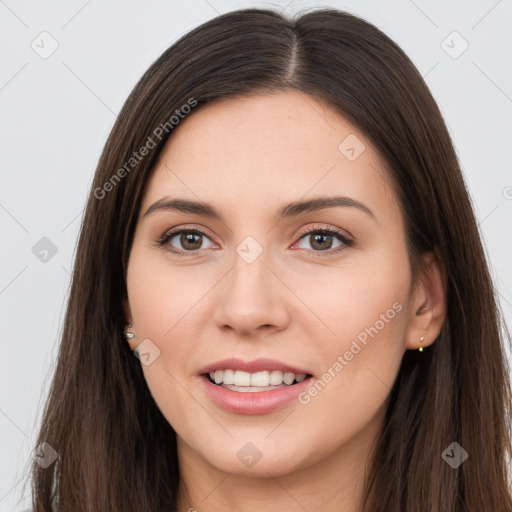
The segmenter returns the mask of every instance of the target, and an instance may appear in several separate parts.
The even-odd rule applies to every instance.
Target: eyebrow
[[[278,210],[277,217],[280,220],[306,213],[315,212],[323,209],[335,207],[352,207],[364,212],[376,220],[375,214],[364,204],[354,199],[344,196],[336,196],[332,197],[321,197],[308,200],[287,203]],[[178,198],[170,199],[166,198],[162,198],[151,205],[143,215],[146,216],[159,211],[176,211],[204,216],[224,222],[223,216],[210,203]]]

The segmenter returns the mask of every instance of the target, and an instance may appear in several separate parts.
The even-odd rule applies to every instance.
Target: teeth
[[[254,387],[255,386],[268,386],[270,381],[269,372],[267,371],[263,371],[255,373],[254,373],[250,375],[250,385]]]
[[[279,385],[283,383],[284,377],[284,373],[278,370],[275,370],[270,373],[269,380],[270,385]]]
[[[251,374],[247,372],[236,370],[234,374],[234,385],[239,386],[250,386],[251,384]]]
[[[221,381],[225,384],[230,384],[230,385],[234,384],[234,378],[235,372],[232,370],[227,369],[229,370],[225,370],[222,372]]]
[[[227,370],[218,370],[209,373],[210,377],[217,384],[252,387],[256,387],[279,386],[283,384],[290,385],[295,381],[301,382],[306,378],[306,374],[295,374],[291,372],[283,372],[279,370],[269,371],[263,371],[252,373],[239,370],[225,369]]]

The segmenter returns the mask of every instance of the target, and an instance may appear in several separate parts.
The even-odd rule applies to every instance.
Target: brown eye
[[[196,250],[201,248],[202,242],[202,235],[194,233],[188,232],[182,232],[179,239],[181,245],[184,249],[191,250]]]
[[[183,229],[181,230],[177,230],[166,235],[159,241],[159,245],[166,246],[172,252],[184,254],[185,253],[193,253],[206,247],[202,247],[204,240],[210,240],[205,234],[197,230],[187,230]]]
[[[300,236],[300,241],[307,240],[309,243],[310,247],[298,247],[311,252],[325,252],[334,253],[346,246],[351,247],[353,244],[352,240],[337,230],[329,228],[324,228],[320,229],[316,229],[307,231]],[[336,239],[339,242],[335,245],[332,245]]]
[[[310,243],[313,249],[322,250],[326,250],[331,248],[333,244],[333,236],[329,234],[324,234],[317,233],[309,235],[310,239]]]

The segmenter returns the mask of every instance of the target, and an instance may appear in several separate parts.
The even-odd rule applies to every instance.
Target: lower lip
[[[230,412],[241,414],[264,414],[281,408],[291,402],[310,385],[312,378],[309,377],[299,383],[292,385],[267,391],[255,392],[239,392],[230,390],[217,385],[213,383],[204,375],[200,375],[207,394],[216,405]]]

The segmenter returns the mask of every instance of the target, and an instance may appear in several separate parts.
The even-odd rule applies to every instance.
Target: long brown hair
[[[502,320],[470,199],[450,137],[438,108],[423,79],[403,51],[376,27],[350,14],[332,9],[313,10],[291,20],[271,10],[245,9],[216,17],[183,36],[154,62],[135,87],[120,112],[99,161],[81,229],[58,359],[37,443],[47,442],[60,456],[46,470],[35,462],[31,470],[34,511],[113,512],[175,510],[180,475],[177,457],[176,436],[151,397],[140,366],[122,335],[125,322],[121,301],[126,297],[126,269],[144,186],[165,143],[172,134],[174,120],[214,99],[293,89],[323,100],[357,126],[371,140],[389,171],[405,218],[411,267],[416,272],[421,253],[435,251],[445,270],[447,315],[439,338],[421,353],[406,350],[391,396],[383,429],[365,485],[364,511],[511,512],[512,506],[507,463],[511,453],[510,430],[511,397]],[[455,469],[445,462],[441,453],[455,441],[468,453],[468,459]]]

